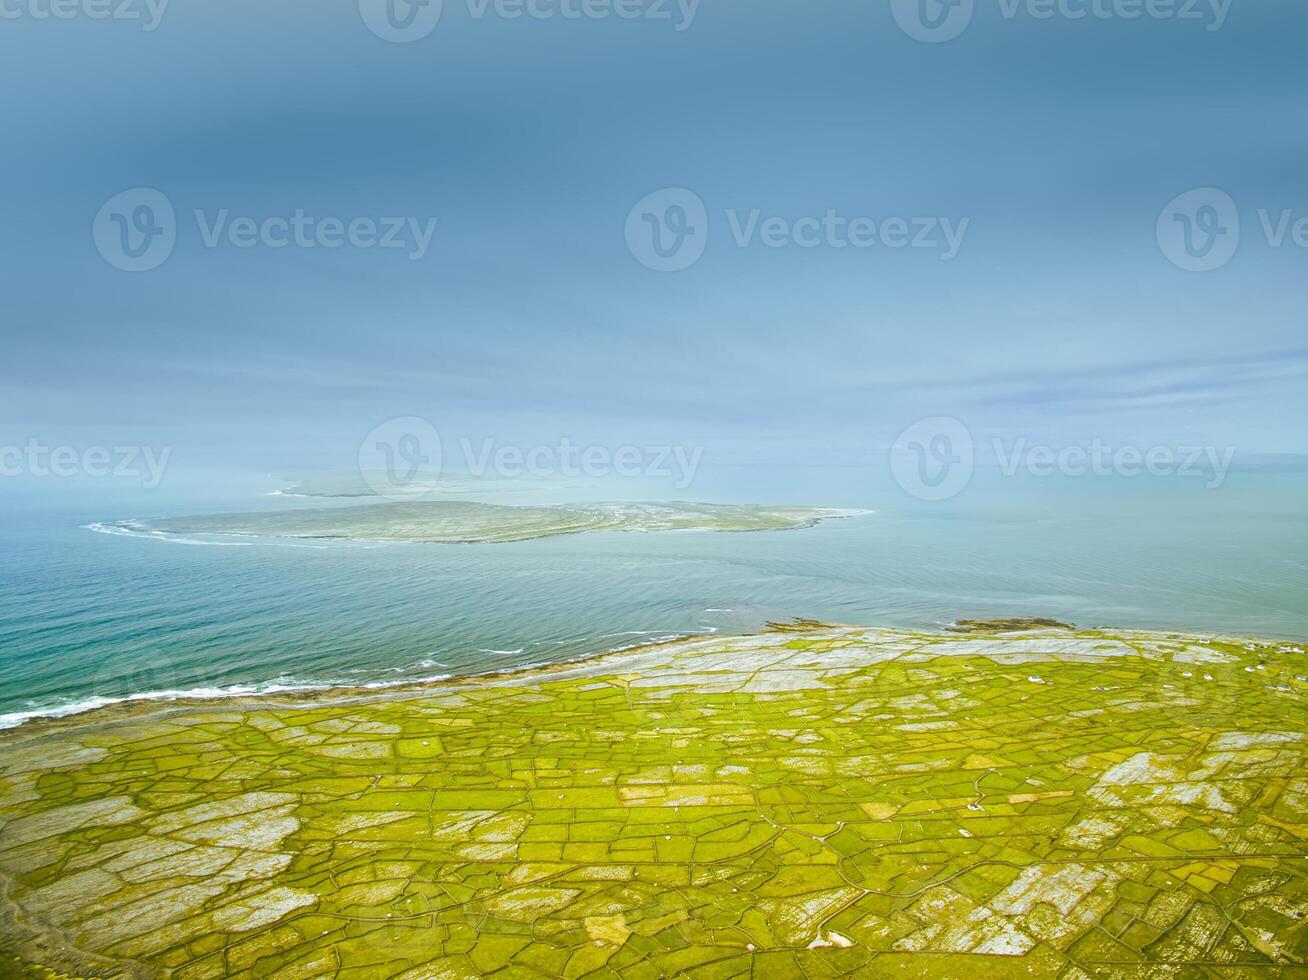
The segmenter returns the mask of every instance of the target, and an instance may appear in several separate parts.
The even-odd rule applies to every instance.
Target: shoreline
[[[0,727],[0,737],[46,736],[47,730],[92,729],[190,710],[207,710],[238,705],[271,705],[290,708],[312,705],[398,700],[437,691],[443,687],[478,686],[486,682],[509,682],[514,686],[556,673],[561,680],[603,660],[640,654],[699,638],[704,640],[762,635],[772,630],[764,629],[728,634],[685,632],[651,641],[622,645],[560,661],[501,668],[476,673],[439,675],[424,679],[348,684],[327,684],[262,691],[235,691],[223,694],[203,693],[205,688],[196,688],[193,696],[184,691],[170,698],[167,692],[142,692],[64,714],[37,713],[10,727]],[[865,629],[869,627],[821,624],[827,628]],[[60,708],[31,710],[53,712]],[[23,712],[8,712],[9,717]]]
[[[638,661],[666,647],[694,642],[710,643],[775,633],[802,633],[820,630],[882,630],[892,633],[943,637],[1002,636],[1044,632],[1097,632],[1102,630],[1146,636],[1153,639],[1256,644],[1301,653],[1307,641],[1247,634],[1093,626],[1079,626],[1048,620],[956,620],[949,624],[928,629],[877,625],[841,624],[798,618],[787,622],[770,622],[760,629],[731,633],[683,633],[611,648],[565,660],[494,669],[482,672],[397,681],[293,687],[284,690],[240,691],[216,695],[198,687],[193,697],[182,691],[170,698],[167,692],[144,692],[64,714],[34,714],[10,727],[0,727],[0,737],[18,741],[36,740],[71,731],[96,731],[118,725],[165,718],[176,714],[242,708],[276,707],[289,709],[396,701],[468,688],[509,687],[593,675],[609,661]]]
[[[691,526],[678,528],[605,526],[557,528],[524,531],[509,537],[371,537],[365,534],[330,532],[308,533],[276,533],[256,531],[155,527],[149,521],[135,518],[112,521],[96,521],[80,525],[81,529],[103,534],[182,544],[222,546],[252,546],[261,544],[295,546],[294,542],[324,542],[372,545],[483,545],[516,544],[559,537],[613,533],[630,534],[711,533],[742,534],[810,530],[828,521],[844,520],[876,514],[876,510],[857,508],[811,508],[816,512],[788,526],[772,527],[733,527]],[[578,510],[582,505],[549,504],[536,506],[543,510]],[[199,540],[195,535],[234,540]],[[440,501],[444,503],[462,503],[466,501]],[[311,545],[297,545],[301,547],[324,547]]]

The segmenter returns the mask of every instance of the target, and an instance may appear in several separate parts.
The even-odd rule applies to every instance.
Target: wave
[[[672,632],[661,630],[634,630],[599,635],[598,639],[605,639],[632,636],[653,636],[673,639],[707,633],[717,633],[721,628],[713,626],[703,626]]]
[[[324,550],[330,546],[321,544],[309,544],[271,539],[249,540],[219,540],[192,538],[178,533],[151,529],[135,521],[122,521],[118,522],[95,522],[80,526],[84,529],[99,533],[186,545],[236,547],[272,546]]]
[[[414,677],[391,681],[379,681],[367,682],[361,685],[362,688],[372,690],[411,685],[420,685],[434,683],[454,678],[453,674],[444,673],[418,677]],[[330,689],[342,687],[346,685],[334,684],[321,689]]]
[[[83,529],[99,533],[161,541],[179,544],[247,547],[253,546],[254,542],[220,541],[209,541],[191,538],[166,532],[148,529],[133,521],[111,522],[98,522],[82,525]]]
[[[397,674],[419,669],[429,669],[435,667],[449,667],[447,663],[428,657],[413,663],[392,667],[385,668],[380,672]],[[349,673],[361,673],[376,672],[376,668],[366,667],[349,671]]]
[[[117,704],[153,701],[164,702],[203,701],[293,693],[304,693],[342,689],[362,689],[373,690],[410,685],[419,685],[451,679],[450,673],[391,680],[380,680],[362,683],[355,679],[311,681],[282,676],[263,683],[239,684],[222,687],[205,686],[187,689],[150,691],[120,696],[92,696],[51,705],[31,705],[27,710],[0,713],[0,730],[15,728],[30,720],[41,718],[61,718]]]
[[[12,729],[32,720],[44,718],[62,718],[122,703],[206,701],[337,690],[373,690],[430,684],[452,679],[457,676],[474,677],[499,674],[507,670],[518,672],[570,663],[573,659],[557,660],[550,659],[457,674],[441,673],[418,676],[404,676],[386,680],[363,681],[357,676],[337,679],[303,680],[283,675],[266,682],[148,691],[119,696],[92,696],[45,705],[29,702],[28,709],[0,714],[0,730]],[[707,626],[672,632],[642,630],[611,634],[611,637],[630,636],[643,638],[597,652],[591,652],[574,659],[584,660],[646,646],[720,632],[717,627]],[[449,665],[428,657],[411,664],[396,668],[384,668],[384,673],[400,673],[416,668],[444,667]],[[513,650],[482,649],[491,655],[514,656],[523,653],[525,648]]]

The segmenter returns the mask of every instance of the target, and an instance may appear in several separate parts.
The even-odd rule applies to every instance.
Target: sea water
[[[801,530],[751,533],[676,532],[587,534],[494,545],[394,544],[183,537],[124,533],[113,521],[288,504],[247,487],[168,500],[91,492],[9,493],[0,499],[4,561],[0,576],[0,725],[11,727],[33,716],[71,713],[122,699],[237,695],[338,686],[375,686],[548,663],[683,634],[740,633],[795,616],[841,623],[936,629],[961,617],[1044,616],[1079,624],[1308,638],[1308,528],[1303,475],[1233,474],[1219,492],[1174,484],[1002,487],[931,505],[888,493],[873,500],[854,491],[819,500],[761,493],[757,502],[867,507],[870,513]]]

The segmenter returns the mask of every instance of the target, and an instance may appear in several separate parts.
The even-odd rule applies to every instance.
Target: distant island
[[[602,531],[647,532],[673,530],[699,530],[733,532],[799,529],[813,526],[823,520],[856,516],[866,511],[810,507],[676,502],[664,503],[607,503],[549,506],[512,506],[450,500],[405,501],[288,511],[229,514],[124,522],[114,525],[94,525],[96,529],[136,531],[156,535],[220,534],[277,538],[363,540],[428,543],[502,543],[560,535]]]

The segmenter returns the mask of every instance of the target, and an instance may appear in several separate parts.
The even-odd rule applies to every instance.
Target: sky
[[[68,19],[49,18],[50,0],[0,3],[0,127],[0,270],[5,372],[0,394],[0,444],[169,445],[174,471],[350,467],[369,431],[397,416],[429,419],[448,449],[459,441],[701,447],[704,471],[877,466],[905,429],[926,418],[960,419],[980,444],[1022,438],[1051,445],[1236,446],[1242,459],[1308,455],[1308,336],[1304,322],[1308,219],[1308,6],[1279,0],[1150,4],[1187,17],[1131,16],[1143,3],[1090,0],[976,0],[957,9],[881,3],[623,0],[631,18],[572,16],[580,0],[536,0],[537,17],[482,0],[446,0],[433,27],[430,7],[386,9],[372,0],[126,1],[138,19],[97,18],[98,0],[70,0]],[[171,234],[137,222],[144,187],[175,212]],[[175,239],[155,267],[131,272],[132,250]],[[298,245],[287,230],[297,212],[316,228]],[[387,40],[409,14],[425,36]],[[945,19],[946,41],[925,26],[937,12]],[[356,243],[326,247],[354,222]]]

